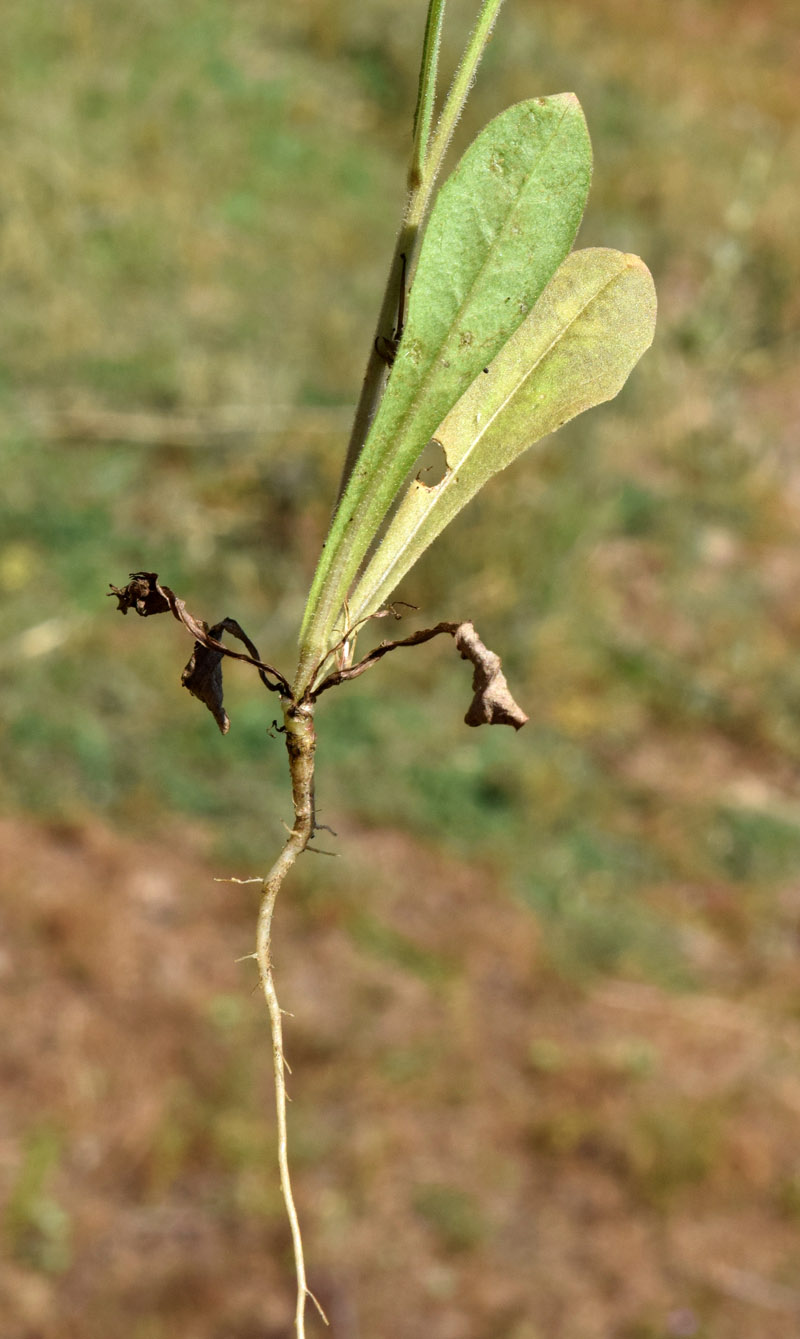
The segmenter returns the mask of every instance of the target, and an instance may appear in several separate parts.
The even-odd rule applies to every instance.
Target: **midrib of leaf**
[[[372,458],[366,459],[370,449],[369,438],[354,468],[350,483],[335,516],[326,545],[327,552],[333,545],[333,555],[322,580],[320,597],[316,602],[313,621],[301,631],[304,638],[319,626],[322,639],[328,638],[344,602],[348,588],[369,547],[370,537],[357,545],[351,540],[339,562],[340,544],[343,532],[365,530],[372,508],[389,506],[413,461],[402,456],[403,464],[381,475],[380,468],[392,446],[398,456],[397,442],[407,436],[420,400],[428,389],[430,381],[439,368],[439,358],[453,331],[471,300],[493,256],[506,237],[525,195],[547,161],[568,113],[580,105],[576,101],[565,105],[558,120],[515,196],[504,219],[484,257],[442,338],[429,358],[428,365],[390,443],[380,446],[380,409],[370,436],[377,446]],[[359,478],[359,467],[367,465],[372,479],[363,484]],[[381,408],[386,404],[391,393],[391,379]],[[516,331],[529,314],[530,308],[520,318]],[[413,337],[413,327],[409,324],[405,337]],[[351,507],[347,509],[348,495],[355,495]],[[426,442],[419,442],[416,454],[424,448]],[[308,605],[311,609],[314,595],[313,587]]]
[[[459,458],[458,467],[448,468],[445,478],[431,491],[430,504],[409,532],[406,542],[397,552],[393,560],[379,575],[372,587],[376,589],[384,583],[398,563],[418,532],[426,522],[431,512],[457,477],[457,473],[467,462],[499,414],[503,411],[529,378],[546,360],[556,346],[568,333],[570,329],[602,295],[625,271],[621,270],[606,281],[563,326],[536,360],[519,379],[504,400],[489,417],[467,449]],[[361,615],[361,608],[356,605],[351,612],[352,618],[357,621]],[[502,348],[496,356],[502,356]]]
[[[566,106],[556,126],[524,181],[510,207],[505,220],[495,235],[491,244],[487,243],[486,254],[453,317],[442,340],[432,353],[427,370],[423,374],[413,400],[401,422],[401,431],[414,411],[414,403],[428,387],[430,379],[438,369],[438,360],[452,333],[476,291],[494,253],[504,239],[516,213],[520,210],[522,198],[540,171],[550,152],[567,114]],[[532,306],[520,318],[520,326],[527,317]],[[420,451],[424,449],[425,443],[421,443]]]
[[[445,449],[449,470],[440,484],[430,488],[413,482],[402,499],[392,521],[355,588],[350,599],[351,618],[359,624],[384,602],[425,550],[492,476],[503,469],[537,442],[577,414],[614,397],[651,341],[657,312],[652,277],[638,257],[595,248],[568,256],[550,283],[556,286],[560,272],[565,274],[550,301],[545,290],[540,299],[550,310],[541,312],[543,346],[536,350],[535,328],[541,315],[537,306],[495,360],[491,369],[498,384],[496,393],[484,392],[484,377],[477,376],[434,433]],[[566,355],[565,371],[580,352],[584,328],[588,336],[586,373],[568,374],[568,381],[550,384],[552,361]],[[606,270],[576,289],[570,281],[597,263]],[[481,410],[481,401],[487,393],[493,407],[485,418]],[[618,348],[618,356],[596,356],[601,347]],[[611,273],[606,265],[616,257],[616,265]],[[528,343],[534,345],[529,356],[525,353]],[[606,312],[607,319],[592,314]]]
[[[467,460],[497,417],[506,407],[533,373],[549,355],[553,349],[566,335],[575,322],[579,320],[592,304],[600,298],[607,288],[617,281],[624,270],[621,270],[605,282],[583,305],[567,323],[563,326],[536,360],[520,378],[505,399],[490,416],[478,435],[461,458],[462,463]],[[452,474],[448,473],[443,483],[450,480]],[[501,354],[501,349],[496,357]]]
[[[528,173],[506,218],[491,244],[487,243],[487,252],[464,298],[461,302],[445,336],[435,351],[428,369],[419,387],[426,385],[429,377],[435,368],[438,357],[447,342],[453,328],[461,316],[485,272],[494,250],[504,238],[515,213],[520,209],[520,201],[541,169],[551,150],[553,143],[560,131],[567,114],[566,106],[559,120],[549,139],[543,147],[536,162]],[[527,313],[520,318],[520,325],[526,317]]]
[[[398,435],[403,433],[414,414],[416,404],[428,389],[430,380],[438,370],[438,360],[453,331],[476,291],[494,253],[504,238],[514,216],[520,210],[520,201],[548,157],[554,141],[560,130],[567,113],[565,107],[556,127],[539,155],[535,164],[526,176],[522,185],[491,245],[487,244],[486,254],[467,291],[448,326],[444,336],[431,355],[427,369],[422,375],[413,399],[404,414],[398,426]],[[361,498],[353,509],[352,521],[355,521],[362,506],[366,507],[375,495],[366,484]],[[380,463],[390,448],[388,443],[374,461],[370,462],[372,470]],[[532,306],[520,317],[519,326],[526,319],[530,312]],[[376,441],[380,439],[379,419],[376,419]],[[422,442],[418,449],[422,451],[427,443]],[[376,483],[380,485],[380,477],[376,475]],[[364,457],[363,452],[355,468]],[[386,394],[391,394],[389,383]]]

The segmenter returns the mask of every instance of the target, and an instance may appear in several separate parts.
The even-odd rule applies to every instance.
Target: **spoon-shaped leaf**
[[[385,394],[331,526],[308,601],[301,639],[305,649],[326,650],[330,633],[354,577],[399,490],[422,449],[448,411],[524,319],[570,248],[583,212],[591,176],[591,148],[582,111],[574,94],[562,94],[515,105],[493,120],[475,140],[439,193],[426,231],[411,291],[407,324]]]
[[[529,316],[496,356],[485,374],[479,374],[434,434],[446,454],[447,473],[433,488],[413,481],[348,604],[352,624],[376,611],[436,536],[492,475],[507,466],[524,450],[585,409],[614,397],[653,338],[656,310],[655,290],[649,271],[639,258],[603,248],[573,252],[560,267]]]

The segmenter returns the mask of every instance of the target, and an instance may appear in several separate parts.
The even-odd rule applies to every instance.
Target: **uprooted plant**
[[[194,636],[194,648],[182,684],[209,707],[223,734],[230,728],[222,695],[222,661],[230,657],[254,667],[265,687],[279,696],[292,786],[294,821],[288,840],[263,881],[255,953],[272,1029],[281,1187],[293,1238],[297,1285],[295,1335],[303,1339],[308,1290],[300,1229],[292,1195],[287,1146],[285,1072],[282,1024],[269,953],[275,899],[287,873],[318,830],[314,805],[315,704],[323,693],[364,673],[390,652],[448,634],[473,668],[473,697],[465,723],[523,725],[527,718],[509,692],[498,657],[484,646],[470,622],[445,622],[381,644],[358,661],[355,652],[358,635],[368,620],[399,615],[387,599],[427,547],[487,480],[532,445],[585,409],[614,397],[654,335],[655,297],[651,275],[639,258],[604,248],[571,252],[591,182],[591,147],[581,107],[572,93],[537,98],[509,108],[484,128],[434,198],[438,172],[502,0],[483,0],[478,20],[440,111],[434,120],[444,0],[429,0],[405,207],[343,471],[336,509],[314,577],[301,628],[299,663],[293,681],[265,660],[237,622],[227,617],[212,625],[190,614],[182,601],[154,573],[138,572],[124,588],[111,587],[121,609],[147,616],[169,611]],[[434,442],[442,473],[436,483],[425,483],[419,458]],[[234,650],[221,639],[227,632],[247,650]]]

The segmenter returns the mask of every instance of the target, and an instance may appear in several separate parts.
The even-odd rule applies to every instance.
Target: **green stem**
[[[383,394],[389,369],[377,350],[382,340],[390,340],[394,331],[404,273],[406,286],[411,287],[426,220],[443,160],[503,0],[485,0],[432,136],[429,132],[433,108],[444,0],[430,0],[421,67],[414,140],[408,175],[408,190],[402,223],[396,242],[383,300],[345,458],[336,504],[337,509],[366,440]],[[340,552],[330,556],[323,551],[304,618],[299,665],[293,691],[299,701],[309,689],[328,651],[332,634],[347,594],[339,580],[322,579],[323,564],[329,573],[331,563],[336,563]],[[339,544],[347,546],[346,537]]]
[[[462,111],[503,0],[484,0],[476,25],[455,75],[441,114],[429,146],[424,168],[424,176],[430,179],[431,190],[436,178],[456,125]]]
[[[436,95],[436,85],[441,38],[444,16],[445,0],[431,0],[428,15],[424,40],[417,102],[414,118],[414,137],[408,181],[410,190],[421,183],[423,178]]]
[[[394,332],[403,281],[409,287],[420,244],[420,226],[430,198],[433,183],[425,169],[436,91],[436,82],[445,0],[430,0],[424,39],[414,123],[414,136],[407,178],[408,185],[401,226],[396,241],[383,298],[348,445],[337,497],[337,506],[344,492],[353,468],[367,437],[388,376],[389,368],[378,352],[381,342],[390,340]]]

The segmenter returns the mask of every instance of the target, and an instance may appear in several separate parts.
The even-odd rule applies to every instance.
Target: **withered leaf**
[[[488,649],[481,641],[471,622],[441,622],[433,627],[416,632],[406,638],[383,642],[356,664],[331,673],[322,683],[315,696],[333,686],[359,676],[379,661],[383,656],[396,649],[422,644],[443,633],[451,635],[463,659],[471,660],[474,667],[472,686],[474,697],[464,718],[466,724],[473,727],[484,724],[507,724],[518,730],[530,719],[515,701],[509,690],[502,668],[500,657]]]
[[[170,611],[170,602],[164,589],[159,586],[156,573],[139,572],[130,574],[131,578],[127,586],[122,588],[111,585],[110,594],[117,598],[119,611],[125,615],[131,607],[142,617]]]
[[[470,660],[474,666],[472,686],[474,694],[473,700],[464,718],[467,725],[475,727],[484,724],[506,724],[519,731],[529,718],[515,701],[509,690],[502,668],[500,657],[485,646],[478,636],[471,622],[465,622],[460,625],[454,635],[455,644],[463,659]]]
[[[223,706],[222,663],[224,652],[195,640],[193,653],[181,676],[181,683],[194,696],[204,703],[212,713],[222,734],[227,734],[230,727],[230,720]],[[209,636],[218,640],[223,630],[222,625],[216,625],[209,630]]]
[[[119,611],[125,614],[132,608],[142,617],[169,612],[190,631],[195,639],[194,651],[181,676],[181,683],[210,709],[223,735],[229,731],[230,722],[222,704],[222,659],[227,656],[254,666],[267,689],[291,696],[291,690],[287,680],[272,666],[262,661],[255,645],[235,620],[226,618],[209,628],[206,622],[195,617],[169,587],[159,584],[157,573],[139,572],[132,573],[128,585],[122,588],[111,585],[110,594],[117,598]],[[246,646],[248,654],[235,651],[222,644],[221,637],[226,630]]]

